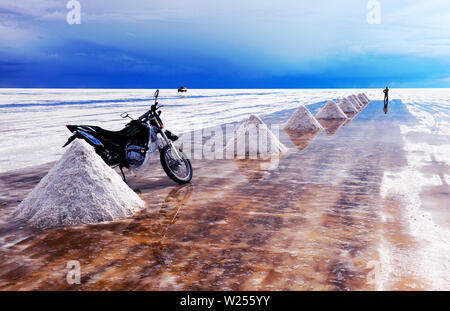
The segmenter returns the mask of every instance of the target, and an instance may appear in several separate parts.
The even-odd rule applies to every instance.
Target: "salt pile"
[[[316,131],[322,129],[320,124],[314,117],[311,113],[304,105],[300,105],[298,109],[294,113],[285,125],[283,130],[294,131]]]
[[[145,203],[140,199],[138,195],[127,186],[116,172],[105,163],[85,141],[77,140],[70,147],[48,173],[19,206],[13,216],[21,220],[27,221],[32,227],[44,229],[54,227],[88,224],[114,220],[130,216],[144,207]]]
[[[362,96],[366,99],[367,104],[368,103],[372,102],[371,101],[364,92],[363,94],[362,92]]]
[[[358,110],[351,102],[344,98],[338,100],[339,102],[339,106],[342,110],[344,113],[349,114],[357,113],[358,111]]]
[[[362,106],[360,102],[356,100],[355,99],[353,96],[354,95],[347,97],[347,100],[353,104],[355,108],[358,108],[356,109],[360,110]]]
[[[318,113],[316,116],[316,119],[332,119],[334,120],[347,119],[346,115],[336,103],[332,101],[329,101]]]
[[[234,134],[234,137],[226,144],[226,151],[227,155],[231,154],[240,158],[248,157],[255,158],[263,158],[274,155],[279,155],[284,153],[288,150],[270,130],[264,122],[257,116],[251,115],[238,129]]]
[[[353,97],[354,101],[358,103],[361,108],[364,108],[365,104],[364,106],[364,102],[361,101],[358,97],[359,96],[353,95],[352,94],[352,99]]]
[[[367,105],[369,102],[364,95],[365,94],[358,94],[358,96],[357,96],[360,101],[365,105]]]

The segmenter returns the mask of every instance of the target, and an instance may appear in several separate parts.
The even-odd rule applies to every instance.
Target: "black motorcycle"
[[[171,179],[180,184],[190,183],[193,175],[193,170],[190,161],[186,156],[181,149],[176,147],[173,143],[179,138],[168,130],[164,130],[164,125],[160,118],[162,105],[158,105],[157,98],[158,100],[159,90],[154,93],[155,102],[150,109],[136,120],[131,118],[126,112],[120,115],[123,118],[130,118],[131,120],[121,131],[108,131],[97,126],[81,125],[67,125],[67,127],[73,134],[63,147],[65,147],[77,138],[83,139],[88,143],[95,148],[96,153],[111,167],[119,167],[125,182],[126,178],[122,168],[135,169],[140,169],[147,163],[153,150],[148,150],[152,147],[154,149],[158,148],[160,153],[160,161],[165,172]]]

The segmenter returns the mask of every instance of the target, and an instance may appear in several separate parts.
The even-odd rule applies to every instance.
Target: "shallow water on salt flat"
[[[296,137],[282,133],[281,140],[291,149],[272,170],[262,161],[204,161],[194,160],[194,181],[188,186],[174,186],[156,162],[146,176],[130,179],[130,184],[148,203],[147,209],[133,218],[111,223],[34,232],[25,229],[8,231],[6,224],[1,224],[0,236],[11,243],[0,250],[0,289],[145,289],[272,290],[449,289],[449,220],[444,217],[450,201],[448,184],[450,159],[445,151],[449,144],[448,136],[439,131],[430,136],[426,129],[437,125],[429,120],[415,117],[403,102],[395,100],[390,104],[388,115],[382,111],[382,103],[374,102],[348,123],[327,124],[328,129],[313,137]],[[8,200],[0,216],[3,221],[16,205],[13,201],[24,197],[45,171],[45,167],[27,175],[20,171],[0,175],[3,187],[2,196],[8,197],[7,190],[11,186],[18,192]],[[82,285],[68,285],[65,280],[67,260],[80,260],[82,272]],[[284,121],[290,114],[283,113],[265,115],[266,123]],[[438,128],[444,129],[450,120],[441,110]],[[315,112],[320,105],[313,104],[309,108]]]

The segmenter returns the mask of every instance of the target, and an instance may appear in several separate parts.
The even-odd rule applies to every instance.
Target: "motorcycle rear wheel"
[[[193,171],[192,166],[189,160],[183,152],[178,148],[178,152],[182,158],[183,164],[179,165],[176,159],[176,155],[172,154],[174,152],[169,144],[163,148],[160,152],[160,158],[161,164],[165,172],[169,178],[176,182],[180,184],[185,184],[190,182],[193,175]]]

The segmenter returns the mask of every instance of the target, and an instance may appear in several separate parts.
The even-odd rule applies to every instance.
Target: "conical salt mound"
[[[322,129],[320,124],[314,117],[311,113],[304,105],[300,105],[298,109],[294,113],[285,125],[283,130],[294,131],[316,131]]]
[[[370,103],[371,101],[364,92],[363,94],[362,94],[364,98],[365,98],[367,103]]]
[[[349,114],[353,114],[358,112],[358,109],[350,102],[347,99],[343,98],[341,99],[339,99],[339,103],[338,105],[342,110],[344,113]]]
[[[368,102],[364,96],[362,95],[364,94],[358,94],[358,96],[357,96],[360,101],[365,105],[369,104],[368,103]]]
[[[347,100],[353,104],[355,108],[357,108],[359,111],[362,107],[362,106],[360,102],[356,100],[354,96],[353,95],[348,97],[347,96]]]
[[[364,106],[365,106],[363,102],[357,97],[359,96],[353,95],[352,94],[352,98],[353,98],[355,102],[357,102],[362,109]]]
[[[318,113],[316,116],[316,119],[332,119],[334,120],[347,119],[347,118],[346,114],[342,111],[336,103],[332,101],[329,101]]]
[[[28,222],[30,226],[37,228],[45,228],[96,223],[106,221],[110,221],[129,216],[143,208],[145,204],[134,191],[127,186],[116,172],[105,163],[85,141],[76,140],[59,160],[20,205],[14,213],[14,217]]]
[[[265,158],[274,155],[279,155],[284,153],[288,150],[270,130],[264,122],[257,116],[251,115],[238,129],[235,133],[233,138],[226,144],[226,151],[227,155],[232,155],[242,158],[248,157],[253,158]]]

